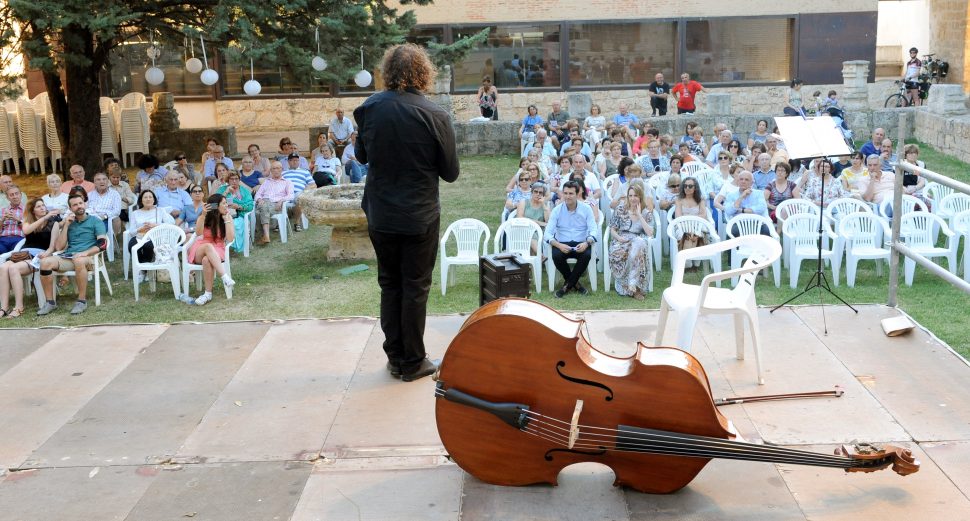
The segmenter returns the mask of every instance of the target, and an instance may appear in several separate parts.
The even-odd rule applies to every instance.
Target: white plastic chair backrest
[[[924,195],[933,201],[940,202],[946,197],[954,193],[954,189],[950,187],[934,182],[928,182],[923,190]]]
[[[108,97],[100,97],[99,102],[100,112],[103,114],[113,114],[115,104],[112,98]]]
[[[180,247],[185,240],[185,233],[180,227],[170,224],[162,224],[151,229],[145,235],[145,239],[150,240],[152,243],[155,251],[157,263],[176,262]]]
[[[48,148],[54,151],[60,152],[61,148],[56,123],[53,112],[50,108],[49,101],[45,94],[43,101],[46,105],[44,114],[45,126],[45,135]],[[37,98],[35,98],[35,103],[37,102]]]
[[[50,110],[49,96],[47,91],[40,93],[32,99],[32,103],[34,107],[35,112],[39,115],[45,116]]]
[[[759,235],[763,226],[766,226],[774,236],[774,227],[772,222],[767,218],[763,216],[755,214],[739,214],[732,218],[727,224],[726,228],[728,237],[733,238],[751,235]],[[736,236],[733,232],[736,228],[738,232]]]
[[[919,211],[927,212],[927,207],[922,201],[915,197],[907,194],[903,194],[901,205],[903,215],[919,210]],[[893,198],[888,196],[880,203],[879,208],[880,214],[885,217],[890,218],[888,213],[893,203]]]
[[[178,165],[178,163],[175,159],[164,164],[163,166],[166,171],[171,171],[175,169]]]
[[[854,248],[881,248],[883,243],[884,224],[882,220],[870,211],[868,212],[857,212],[845,215],[838,221],[838,233],[846,242],[846,247],[850,251]]]
[[[603,196],[607,198],[607,200],[612,200],[611,191],[613,184],[619,182],[619,174],[612,174],[604,180],[602,184]],[[618,196],[622,196],[624,194],[618,194]]]
[[[953,217],[953,231],[970,236],[970,210],[965,210]],[[966,242],[964,248],[970,247]]]
[[[819,237],[818,228],[818,217],[810,214],[798,214],[790,216],[785,222],[783,229],[785,236],[794,241],[796,245],[811,246],[816,245]]]
[[[934,224],[938,225],[940,230],[949,231],[949,227],[943,219],[936,215],[928,212],[911,212],[901,216],[901,230],[905,232],[907,246],[915,248],[931,248],[935,247],[935,241]]]
[[[692,176],[697,177],[693,174],[701,170],[709,169],[708,164],[698,161],[690,161],[682,165],[681,170],[681,178],[688,176]]]
[[[853,198],[840,198],[830,202],[825,211],[826,217],[837,226],[842,218],[853,213],[860,212],[867,212],[871,213],[871,207],[864,202]]]
[[[124,96],[119,103],[121,109],[130,108],[134,108],[145,109],[146,99],[144,95],[135,91]]]
[[[653,191],[655,196],[659,194],[662,189],[666,187],[666,182],[669,177],[669,171],[666,176],[661,173],[657,173],[647,179],[646,181]]]
[[[448,227],[442,239],[447,242],[449,236],[454,235],[457,246],[457,256],[477,256],[481,253],[484,253],[482,245],[487,245],[490,238],[490,231],[486,224],[476,219],[464,218],[451,223]],[[481,240],[484,236],[484,242]]]
[[[500,242],[503,235],[505,236],[505,247],[504,252],[517,253],[527,257],[532,256],[531,249],[531,242],[534,236],[540,241],[542,237],[542,232],[538,225],[530,219],[514,217],[508,220],[500,226],[495,236],[493,251],[499,252]]]
[[[23,98],[17,99],[18,129],[21,148],[27,151],[36,153],[37,134],[38,130],[36,127],[36,112],[30,100]]]
[[[781,202],[776,209],[776,217],[783,222],[790,217],[801,214],[818,215],[820,211],[818,207],[809,200],[792,198]]]
[[[738,284],[731,290],[739,296],[753,292],[758,273],[780,258],[782,250],[780,243],[776,240],[759,234],[745,235],[731,240],[740,240],[738,248],[749,253],[741,268],[751,270],[739,276]]]
[[[8,124],[9,120],[8,114],[5,110],[0,112],[0,153],[12,154],[18,147],[16,136],[15,124],[13,128]],[[14,156],[19,158],[19,153]]]
[[[953,216],[970,209],[970,195],[959,193],[953,193],[943,198],[939,203],[939,205],[941,212],[948,216]]]
[[[696,235],[707,234],[709,240],[717,242],[718,234],[713,224],[709,221],[696,216],[684,216],[670,220],[667,229],[668,238],[677,240],[677,234],[691,233]]]

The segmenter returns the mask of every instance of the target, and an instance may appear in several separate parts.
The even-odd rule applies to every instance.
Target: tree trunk
[[[97,58],[94,49],[94,37],[90,31],[76,26],[68,26],[62,31],[65,54],[70,54],[91,57],[87,63],[76,63],[75,59],[63,64],[66,84],[62,86],[59,77],[54,81],[45,73],[45,82],[47,86],[62,148],[63,160],[68,171],[70,165],[78,164],[84,167],[87,179],[92,179],[95,173],[103,171],[101,144],[102,139],[99,101],[100,93],[99,73],[103,65],[103,60]],[[70,100],[65,99],[64,90],[70,91]]]

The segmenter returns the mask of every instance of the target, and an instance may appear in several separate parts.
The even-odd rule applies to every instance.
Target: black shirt
[[[408,89],[404,91],[384,91],[371,96],[353,112],[359,133],[355,151],[359,162],[368,164],[368,173],[361,207],[367,216],[369,228],[378,232],[416,235],[427,233],[429,226],[438,220],[440,212],[438,179],[453,183],[459,175],[459,165],[454,132],[450,114],[427,99],[416,90]]]
[[[660,84],[655,81],[650,83],[647,90],[656,94],[669,94],[671,89],[670,85],[666,82]],[[651,96],[650,101],[651,107],[657,108],[658,107],[665,107],[667,103],[667,99]]]

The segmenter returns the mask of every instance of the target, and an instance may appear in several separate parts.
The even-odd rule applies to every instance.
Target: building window
[[[572,86],[641,85],[652,83],[657,72],[662,72],[668,80],[673,77],[676,39],[676,24],[672,22],[637,22],[633,23],[579,23],[570,25],[569,38],[569,81]]]
[[[686,22],[686,43],[685,70],[690,73],[692,78],[702,82],[764,82],[785,81],[791,78],[793,18],[733,18],[727,19],[690,21]]]
[[[454,91],[474,91],[480,86],[483,76],[491,77],[496,87],[510,89],[553,87],[560,87],[560,26],[556,24],[539,25],[499,25],[491,27],[488,39],[484,45],[472,52],[460,63],[454,65]],[[478,33],[483,27],[457,27],[452,30],[455,40]]]
[[[191,74],[184,68],[186,50],[180,46],[161,45],[160,54],[156,61],[156,66],[164,72],[165,77],[163,83],[157,86],[149,85],[145,79],[145,71],[151,67],[151,60],[147,53],[151,44],[146,41],[128,41],[111,50],[106,67],[101,79],[104,95],[117,98],[132,92],[139,92],[150,97],[153,92],[171,92],[178,96],[212,96],[212,88],[201,83],[198,74]],[[210,55],[210,67],[214,67],[213,61]],[[197,52],[197,58],[202,59],[201,52]]]
[[[285,67],[268,63],[256,61],[253,68],[253,78],[261,84],[261,90],[260,95],[312,94],[330,94],[331,88],[329,83],[317,78],[313,79],[310,85],[302,85],[291,72]],[[248,57],[243,57],[237,60],[229,59],[222,53],[222,65],[220,73],[224,96],[246,96],[242,86],[251,79],[250,70],[250,63]]]

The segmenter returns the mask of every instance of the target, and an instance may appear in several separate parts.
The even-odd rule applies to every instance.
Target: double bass
[[[712,458],[721,458],[841,468],[848,472],[870,472],[891,466],[900,476],[916,472],[920,465],[907,448],[860,444],[827,454],[745,442],[715,406],[706,372],[692,355],[676,348],[638,346],[636,354],[618,358],[596,350],[583,333],[583,321],[570,319],[544,305],[524,299],[502,299],[490,302],[470,315],[451,343],[436,375],[436,420],[438,432],[448,454],[464,471],[489,484],[516,486],[543,483],[556,484],[560,470],[578,462],[598,462],[613,469],[616,484],[647,493],[671,493],[689,484]]]

